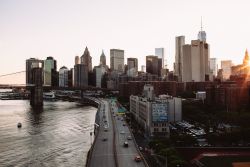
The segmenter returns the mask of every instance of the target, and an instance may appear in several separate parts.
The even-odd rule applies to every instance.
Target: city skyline
[[[249,2],[243,0],[235,2],[227,2],[227,9],[224,5],[225,1],[217,2],[215,7],[214,5],[215,1],[208,2],[195,0],[187,2],[180,2],[160,1],[156,3],[149,0],[150,1],[125,2],[110,1],[106,2],[96,1],[90,2],[84,1],[72,3],[57,1],[52,2],[46,1],[36,3],[31,1],[1,1],[0,10],[0,19],[3,24],[0,30],[0,54],[2,58],[1,65],[1,74],[7,74],[25,69],[24,61],[31,57],[42,59],[51,56],[58,61],[58,69],[64,65],[69,68],[73,67],[74,63],[74,57],[82,55],[85,47],[87,46],[93,59],[93,65],[98,65],[100,56],[102,49],[107,57],[107,63],[109,66],[109,49],[115,48],[125,50],[125,59],[131,57],[138,58],[138,66],[145,65],[146,55],[153,55],[155,48],[163,47],[165,50],[165,57],[168,67],[172,70],[175,57],[175,36],[185,35],[186,41],[197,39],[198,32],[200,31],[200,18],[203,17],[203,29],[207,35],[207,42],[211,45],[210,56],[218,59],[218,65],[220,60],[231,60],[236,64],[240,64],[244,56],[245,49],[248,48],[247,44],[250,43],[250,39],[247,32],[250,27],[249,21],[241,19],[247,14],[247,8]],[[223,7],[223,13],[219,12]],[[114,12],[118,16],[113,16]],[[234,10],[238,11],[231,13]]]

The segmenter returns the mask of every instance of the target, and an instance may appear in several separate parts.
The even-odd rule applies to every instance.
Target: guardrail
[[[98,127],[93,130],[97,132],[94,133],[94,139],[93,143],[90,148],[87,154],[87,156],[86,165],[84,166],[89,167],[90,167],[90,158],[92,157],[93,149],[94,146],[96,142],[96,137],[97,139],[99,132],[99,128],[101,127]],[[98,109],[96,115],[96,117],[99,116],[100,108],[100,103],[98,103]],[[99,119],[95,119],[95,124],[96,123],[98,124],[100,122],[96,122],[97,120],[99,121]]]

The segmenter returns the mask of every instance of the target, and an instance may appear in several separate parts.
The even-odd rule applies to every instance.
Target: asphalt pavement
[[[106,100],[102,100],[101,103],[100,112],[99,117],[100,115],[100,119],[99,132],[94,145],[93,148],[92,155],[90,158],[90,167],[114,167],[116,166],[115,163],[113,147],[113,128],[112,124],[111,115],[109,111],[109,104]],[[105,130],[106,128],[107,130],[107,131]],[[106,139],[105,141],[103,140]]]
[[[142,160],[139,162],[137,162],[133,159],[140,154],[136,146],[135,139],[134,141],[133,136],[130,131],[123,115],[118,114],[118,109],[115,103],[112,103],[106,99],[101,100],[100,113],[99,115],[100,119],[99,132],[95,140],[96,140],[93,147],[92,152],[89,163],[89,167],[146,167]],[[124,147],[124,141],[128,142],[128,147]],[[128,140],[128,136],[131,136],[131,140]],[[114,139],[114,131],[116,135]]]
[[[145,167],[144,163],[141,161],[142,162],[137,162],[134,160],[135,156],[136,156],[140,155],[136,147],[136,144],[132,138],[130,139],[132,140],[128,140],[128,136],[129,136],[133,137],[130,131],[123,115],[118,114],[118,109],[116,105],[112,105],[114,106],[111,106],[111,111],[114,116],[115,114],[115,118],[113,115],[115,121],[114,128],[116,132],[116,148],[118,163],[119,167]],[[125,141],[128,142],[128,147],[125,147],[124,144]],[[114,115],[113,113],[114,111]]]

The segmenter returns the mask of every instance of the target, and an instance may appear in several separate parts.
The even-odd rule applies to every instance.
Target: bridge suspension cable
[[[7,74],[0,75],[0,77],[3,77],[17,74],[27,72],[25,71],[18,71],[20,72],[16,72]]]

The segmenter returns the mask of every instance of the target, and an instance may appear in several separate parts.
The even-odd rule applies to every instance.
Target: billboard
[[[168,120],[168,108],[167,103],[153,103],[152,106],[152,122],[167,122]]]

